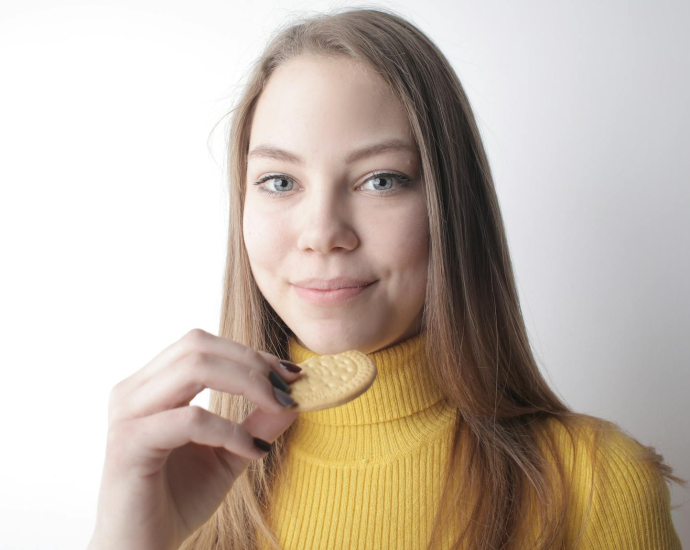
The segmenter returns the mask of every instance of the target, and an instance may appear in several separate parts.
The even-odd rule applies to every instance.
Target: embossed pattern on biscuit
[[[320,410],[342,405],[357,398],[369,389],[377,376],[377,368],[374,362],[365,354],[356,350],[351,350],[335,355],[325,355],[318,357],[313,357],[298,365],[303,369],[300,377],[290,385],[291,389],[291,396],[297,401],[298,407],[289,410],[295,412],[303,412]]]

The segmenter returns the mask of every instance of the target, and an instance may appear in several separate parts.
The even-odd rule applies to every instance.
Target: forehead
[[[253,119],[250,137],[250,149],[257,144],[272,143],[288,149],[317,154],[333,148],[351,148],[355,143],[376,141],[378,137],[388,139],[396,137],[413,141],[406,113],[402,104],[380,76],[364,66],[344,57],[328,58],[302,56],[280,65],[270,77],[258,100]]]

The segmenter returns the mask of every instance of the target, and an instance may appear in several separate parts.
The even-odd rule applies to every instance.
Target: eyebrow
[[[345,159],[345,163],[350,163],[387,152],[394,151],[403,151],[412,152],[416,151],[416,147],[405,140],[395,138],[373,145],[364,147],[350,152]],[[304,160],[297,155],[288,151],[269,145],[259,145],[249,152],[247,157],[264,158],[281,161],[301,166],[305,164]]]

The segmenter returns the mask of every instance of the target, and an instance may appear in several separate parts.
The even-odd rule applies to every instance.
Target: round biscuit
[[[377,368],[375,362],[362,352],[355,350],[350,350],[339,354],[314,357],[298,364],[303,369],[298,379],[290,384],[291,391],[290,395],[297,402],[298,406],[288,409],[292,412],[300,412],[315,411],[339,406],[355,399],[367,391],[374,381],[377,375]]]

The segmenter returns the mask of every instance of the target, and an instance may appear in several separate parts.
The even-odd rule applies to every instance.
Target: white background
[[[2,373],[0,499],[1,549],[72,549],[86,547],[92,533],[105,446],[109,389],[195,326],[217,334],[227,220],[222,123],[213,128],[231,106],[233,95],[274,28],[293,15],[351,4],[319,2],[151,1],[54,1],[2,0],[0,7],[0,357]],[[645,444],[655,446],[680,477],[690,478],[690,424],[687,420],[690,292],[690,220],[689,3],[664,1],[427,1],[374,3],[397,10],[431,36],[455,67],[473,106],[487,147],[506,226],[523,309],[540,367],[573,409],[613,420]],[[684,545],[690,545],[690,503],[672,515]],[[673,505],[690,500],[673,485]],[[193,403],[208,406],[207,389]]]

